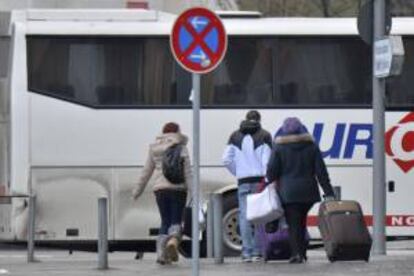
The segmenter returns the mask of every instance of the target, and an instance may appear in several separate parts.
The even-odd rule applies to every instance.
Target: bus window
[[[407,107],[411,109],[414,105],[414,91],[413,87],[414,65],[414,56],[411,54],[414,53],[414,37],[403,37],[405,55],[403,68],[401,76],[392,77],[387,79],[387,87],[386,91],[387,97],[387,106],[392,108],[395,107],[399,108],[402,107]]]
[[[170,52],[168,38],[147,38],[75,37],[43,37],[29,36],[27,40],[28,50],[28,57],[29,91],[42,93],[93,107],[105,107],[154,106],[189,105],[189,96],[191,81],[190,74],[184,74],[174,60]]]
[[[257,108],[276,107],[369,107],[371,103],[371,49],[358,38],[346,36],[340,37],[291,36],[277,37],[237,37],[229,37],[228,51],[222,63],[212,72],[202,76],[201,104],[204,108],[227,107],[253,107]],[[28,50],[28,68],[29,90],[97,108],[105,107],[114,108],[161,108],[190,107],[189,95],[191,88],[191,75],[179,66],[171,55],[168,38],[142,37],[79,37],[29,36],[27,40]],[[403,75],[388,80],[388,106],[399,107],[414,102],[414,93],[411,89],[411,76],[414,72],[414,60],[406,54]],[[404,40],[406,53],[411,52],[414,47],[414,40],[406,36]]]
[[[202,86],[202,102],[204,106],[223,105],[257,105],[259,106],[272,104],[272,43],[271,39],[245,38],[230,38],[225,58],[215,71],[203,77]]]
[[[371,103],[371,59],[370,48],[359,39],[354,37],[290,37],[268,38],[235,37],[230,39],[227,53],[225,58],[218,68],[203,79],[203,104],[207,106],[213,105],[220,106],[252,106],[265,107],[297,105],[304,106],[363,106]]]
[[[341,38],[323,37],[319,38],[315,37],[286,37],[275,40],[275,70],[274,105],[288,105],[292,104],[301,105],[359,105],[370,104],[371,100],[370,84],[371,62],[369,47],[364,45],[361,40],[349,37]]]
[[[9,57],[9,52],[10,42],[10,38],[8,37],[0,37],[0,78],[4,78],[8,76],[8,69],[9,61],[8,63]]]

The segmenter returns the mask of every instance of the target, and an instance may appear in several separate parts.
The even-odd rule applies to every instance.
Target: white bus
[[[24,10],[1,14],[0,27],[1,118],[0,123],[0,185],[11,194],[37,194],[36,241],[40,244],[76,248],[96,244],[97,222],[97,198],[105,194],[109,199],[109,235],[111,250],[153,251],[153,243],[160,221],[150,186],[136,203],[131,198],[131,191],[143,165],[148,147],[165,122],[176,121],[190,137],[192,132],[190,92],[191,76],[174,61],[169,46],[169,37],[175,16],[150,10]],[[262,113],[263,127],[274,133],[288,115],[301,118],[320,146],[328,166],[333,185],[341,187],[342,198],[361,202],[368,223],[372,224],[372,157],[371,52],[358,36],[355,18],[255,18],[223,18],[229,38],[228,50],[225,59],[215,71],[202,77],[201,146],[201,186],[204,195],[211,191],[224,193],[223,239],[227,253],[240,251],[240,239],[237,228],[237,210],[236,181],[222,166],[221,157],[229,135],[236,129],[248,110],[257,109]],[[392,33],[403,35],[406,55],[403,74],[387,81],[386,145],[387,167],[387,236],[414,237],[414,206],[412,200],[414,186],[414,18],[394,18]],[[0,240],[12,242],[25,242],[27,227],[27,202],[23,199],[3,200],[0,205]],[[318,238],[315,204],[308,221],[312,238]]]

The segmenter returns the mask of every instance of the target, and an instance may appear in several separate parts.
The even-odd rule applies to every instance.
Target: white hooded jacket
[[[272,139],[270,133],[262,129],[259,122],[250,120],[246,120],[241,123],[240,128],[231,135],[227,146],[222,157],[224,165],[233,175],[237,177],[239,184],[247,183],[258,182],[266,175],[267,166],[271,153],[271,147]]]

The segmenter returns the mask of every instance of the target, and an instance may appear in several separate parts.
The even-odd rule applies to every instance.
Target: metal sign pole
[[[193,175],[192,196],[193,200],[192,215],[192,276],[199,276],[199,222],[199,185],[200,179],[199,174],[200,158],[200,154],[199,150],[200,146],[200,75],[193,72],[192,76],[193,88],[192,92],[193,118]]]
[[[200,167],[200,74],[205,74],[215,69],[220,63],[224,56],[227,49],[227,37],[225,29],[219,17],[213,12],[207,9],[200,7],[196,7],[185,11],[177,17],[173,26],[170,38],[170,44],[172,52],[177,62],[186,70],[192,73],[192,83],[193,87],[192,92],[193,120],[193,157],[192,210],[192,276],[199,276],[199,256],[200,252],[199,235],[199,216],[200,200],[199,195],[200,177],[199,173]],[[210,46],[215,44],[217,47]]]
[[[375,62],[373,62],[372,84],[373,108],[373,145],[374,149],[373,156],[373,246],[372,253],[378,255],[386,255],[385,232],[386,204],[385,164],[384,138],[385,130],[385,109],[384,105],[385,91],[385,78],[378,78],[374,76]],[[374,41],[384,38],[385,32],[385,0],[374,0],[373,21],[373,26],[374,30],[373,35]],[[375,48],[373,43],[373,61],[375,61]]]

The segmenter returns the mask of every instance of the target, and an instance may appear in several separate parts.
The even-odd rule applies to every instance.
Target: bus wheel
[[[242,246],[240,233],[239,229],[238,218],[239,211],[238,210],[238,203],[237,192],[233,192],[223,196],[223,244],[224,256],[239,256],[241,251]]]
[[[179,253],[184,257],[187,258],[192,258],[192,241],[187,239],[183,240],[182,240],[178,248]],[[204,231],[202,236],[202,240],[200,240],[200,244],[199,245],[200,249],[200,253],[199,254],[200,258],[204,258],[207,256],[206,241],[206,232]]]

